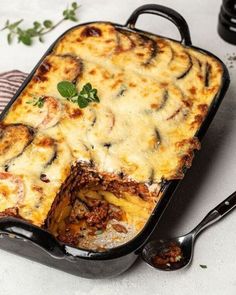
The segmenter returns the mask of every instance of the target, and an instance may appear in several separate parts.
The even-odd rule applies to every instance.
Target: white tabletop
[[[186,295],[236,295],[236,211],[232,213],[220,222],[203,233],[199,238],[196,244],[193,263],[190,268],[178,272],[168,273],[157,271],[151,268],[143,262],[139,261],[127,272],[117,278],[106,280],[93,280],[83,279],[39,264],[0,250],[0,294],[7,295],[11,294],[22,295],[34,294],[81,295],[131,294],[142,295],[149,294],[162,295],[177,294]],[[231,86],[210,128],[207,133],[201,149],[196,158],[193,165],[165,213],[156,231],[155,236],[174,236],[187,232],[202,219],[207,212],[236,189],[236,65],[230,70],[231,78]],[[222,41],[217,34],[217,17],[222,0],[193,1],[185,0],[148,0],[81,0],[81,8],[79,12],[80,22],[99,20],[108,20],[123,24],[134,9],[143,4],[151,2],[169,6],[180,12],[186,19],[190,27],[193,44],[213,52],[220,57],[223,61],[227,62],[227,53],[236,53],[236,47]],[[0,72],[13,69],[18,69],[29,72],[56,37],[73,24],[68,21],[46,37],[45,44],[37,43],[30,47],[15,43],[11,46],[7,45],[5,32],[0,32]],[[47,0],[0,0],[0,27],[4,25],[6,19],[15,20],[25,18],[25,25],[30,25],[34,20],[57,19],[68,1],[60,0],[51,1]],[[179,38],[177,31],[172,24],[155,16],[146,15],[141,17],[137,24],[140,28],[164,35]],[[206,269],[201,269],[200,264],[208,265]]]

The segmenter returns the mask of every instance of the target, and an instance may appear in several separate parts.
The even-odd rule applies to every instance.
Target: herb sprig
[[[31,27],[27,29],[23,29],[20,25],[23,21],[23,19],[11,23],[8,19],[5,24],[5,25],[0,31],[8,30],[7,36],[7,39],[9,46],[13,41],[16,37],[18,41],[18,42],[28,46],[32,45],[34,39],[37,38],[40,42],[44,42],[43,36],[47,34],[53,30],[65,21],[68,20],[75,22],[79,21],[78,20],[76,16],[77,8],[78,10],[79,6],[76,2],[73,2],[70,7],[69,7],[62,12],[62,14],[63,18],[56,23],[53,23],[53,21],[48,19],[43,21],[44,22],[35,21]]]
[[[29,101],[25,102],[28,104],[32,104],[34,106],[39,106],[37,107],[42,108],[44,106],[45,100],[44,96],[39,96],[41,97],[33,97],[33,99]]]
[[[68,81],[62,81],[57,84],[57,88],[61,96],[67,99],[67,100],[77,104],[80,108],[84,108],[88,106],[90,102],[100,102],[100,100],[97,94],[97,89],[93,88],[91,84],[92,83],[87,83],[83,86],[81,91],[78,92],[76,86],[72,83]]]
[[[203,269],[206,269],[207,267],[207,265],[200,264],[199,266]]]

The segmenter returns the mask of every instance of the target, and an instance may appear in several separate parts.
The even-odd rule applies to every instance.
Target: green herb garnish
[[[32,97],[34,98],[30,101],[25,102],[28,104],[32,104],[34,106],[39,106],[37,107],[42,108],[44,106],[45,98],[46,97],[41,96],[39,97]]]
[[[27,29],[23,29],[23,28],[19,26],[23,21],[23,19],[20,20],[12,23],[11,24],[9,20],[6,21],[5,25],[0,31],[8,30],[7,39],[9,46],[13,41],[16,36],[18,41],[18,42],[24,44],[28,46],[32,45],[33,41],[34,38],[38,38],[39,42],[43,42],[43,36],[47,34],[53,30],[66,20],[77,22],[78,20],[76,16],[76,12],[79,7],[79,5],[75,2],[73,2],[70,7],[69,7],[62,12],[63,17],[61,20],[54,24],[53,21],[49,20],[44,20],[42,23],[37,21],[34,21],[33,26]]]
[[[88,106],[90,102],[100,102],[99,98],[97,95],[97,89],[93,88],[91,84],[92,83],[87,83],[83,86],[82,90],[78,92],[77,88],[76,87],[72,82],[66,81],[62,81],[57,84],[57,88],[60,94],[68,100],[79,105],[80,108],[84,108]]]
[[[208,268],[207,267],[207,265],[204,265],[200,264],[200,267],[204,269]]]

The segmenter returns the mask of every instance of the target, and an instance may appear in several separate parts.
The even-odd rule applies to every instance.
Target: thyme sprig
[[[0,31],[8,31],[7,36],[7,41],[9,45],[12,44],[14,39],[17,38],[18,42],[28,46],[32,45],[35,38],[37,38],[40,42],[44,42],[44,36],[49,33],[56,28],[65,21],[69,20],[74,22],[78,21],[76,14],[77,10],[78,10],[79,6],[75,1],[70,6],[65,9],[62,13],[63,18],[55,23],[51,20],[47,19],[42,22],[34,21],[32,26],[28,29],[24,29],[20,26],[24,20],[22,19],[11,23],[8,19],[3,27]]]
[[[39,106],[37,107],[41,108],[43,107],[45,102],[45,97],[43,96],[39,96],[41,97],[33,97],[33,99],[29,101],[25,102],[28,104],[32,104],[34,106]]]

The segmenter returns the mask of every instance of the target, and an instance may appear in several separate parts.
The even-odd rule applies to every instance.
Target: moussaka
[[[10,108],[0,125],[0,217],[15,216],[47,230],[60,241],[73,246],[100,251],[117,246],[131,239],[141,231],[159,200],[163,186],[166,181],[183,178],[184,169],[191,165],[194,150],[201,147],[195,135],[204,119],[215,96],[219,91],[222,79],[222,66],[217,60],[203,52],[183,46],[178,42],[144,33],[135,33],[127,29],[116,27],[108,23],[94,23],[75,28],[66,33],[56,44],[50,54],[45,57],[32,78]],[[73,85],[79,96],[82,92],[84,100],[89,99],[89,91],[97,98],[79,106],[68,89],[64,89],[69,97],[61,96],[58,86],[63,81]]]

